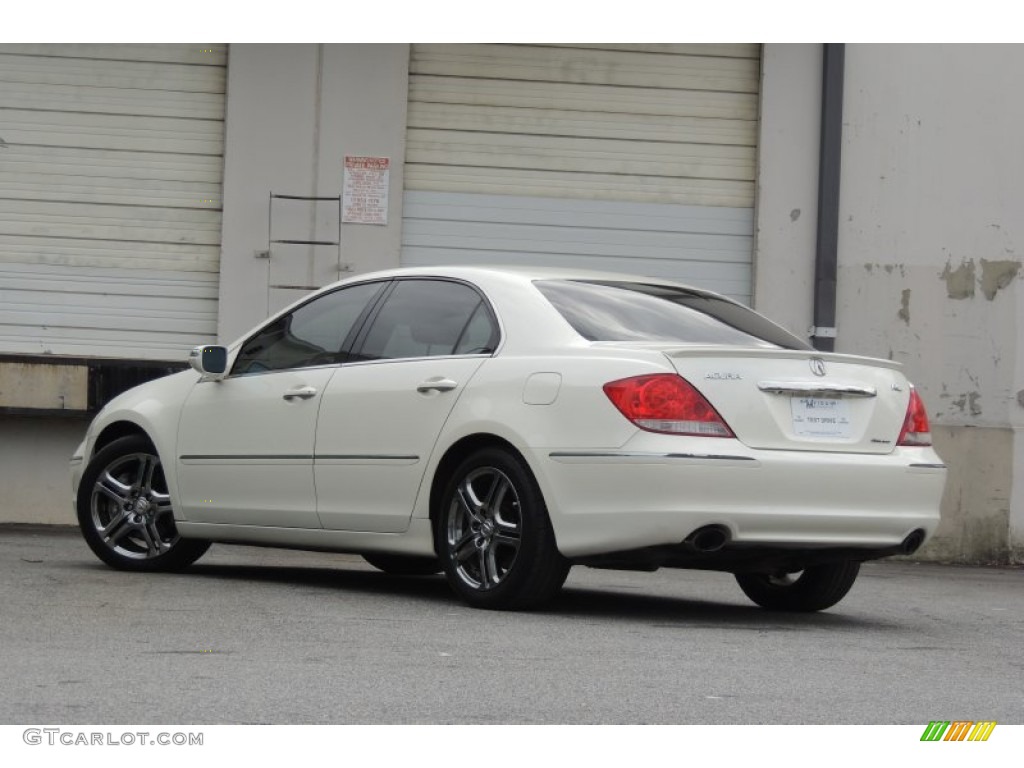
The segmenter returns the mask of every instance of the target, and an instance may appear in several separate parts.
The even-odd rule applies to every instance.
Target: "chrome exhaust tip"
[[[916,529],[904,539],[900,546],[901,553],[907,555],[912,554],[918,550],[925,540],[926,534],[923,529]]]
[[[729,533],[727,529],[718,525],[708,525],[694,531],[684,540],[684,544],[691,549],[700,553],[712,553],[720,550],[729,542]]]

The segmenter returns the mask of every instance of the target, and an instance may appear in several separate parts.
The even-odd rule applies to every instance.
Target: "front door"
[[[297,528],[319,528],[312,475],[314,436],[317,412],[323,392],[335,368],[320,367],[227,378],[221,382],[209,381],[198,383],[186,402],[179,428],[178,468],[180,504],[185,517],[191,522],[220,523]]]
[[[313,477],[313,461],[317,416],[325,390],[342,360],[342,354],[384,290],[386,282],[367,282],[348,286],[321,295],[267,323],[240,346],[235,355],[229,376],[221,381],[198,382],[185,403],[179,427],[178,456],[179,505],[187,521],[196,522],[299,528],[320,528]]]

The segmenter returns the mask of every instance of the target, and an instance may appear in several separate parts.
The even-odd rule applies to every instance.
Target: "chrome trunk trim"
[[[810,395],[825,397],[864,397],[869,398],[877,396],[877,390],[873,387],[849,384],[832,381],[784,381],[766,380],[758,383],[758,388],[762,391],[777,394]]]

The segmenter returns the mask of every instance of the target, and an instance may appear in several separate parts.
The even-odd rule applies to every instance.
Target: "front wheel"
[[[159,456],[149,440],[142,436],[127,436],[114,441],[96,453],[83,474],[77,493],[77,515],[81,531],[88,545],[101,560],[118,569],[137,571],[174,571],[190,565],[209,548],[210,542],[180,538],[175,525],[169,492]]]
[[[793,573],[741,573],[734,576],[743,591],[754,603],[769,610],[795,612],[815,612],[831,607],[843,599],[853,585],[859,572],[860,563],[855,560],[815,566]]]
[[[546,506],[535,479],[519,457],[501,448],[488,448],[476,452],[463,461],[452,475],[443,493],[436,532],[436,548],[450,586],[471,606],[490,609],[523,609],[536,607],[551,599],[559,590],[567,577],[571,564],[558,552]]]

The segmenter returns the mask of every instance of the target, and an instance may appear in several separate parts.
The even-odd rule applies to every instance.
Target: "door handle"
[[[454,389],[458,386],[457,382],[447,378],[441,377],[434,377],[423,382],[416,387],[418,393],[427,393],[432,391],[443,392],[450,391]]]
[[[317,388],[310,386],[304,386],[289,390],[283,394],[283,399],[290,401],[296,399],[308,399],[314,397],[317,393]]]

